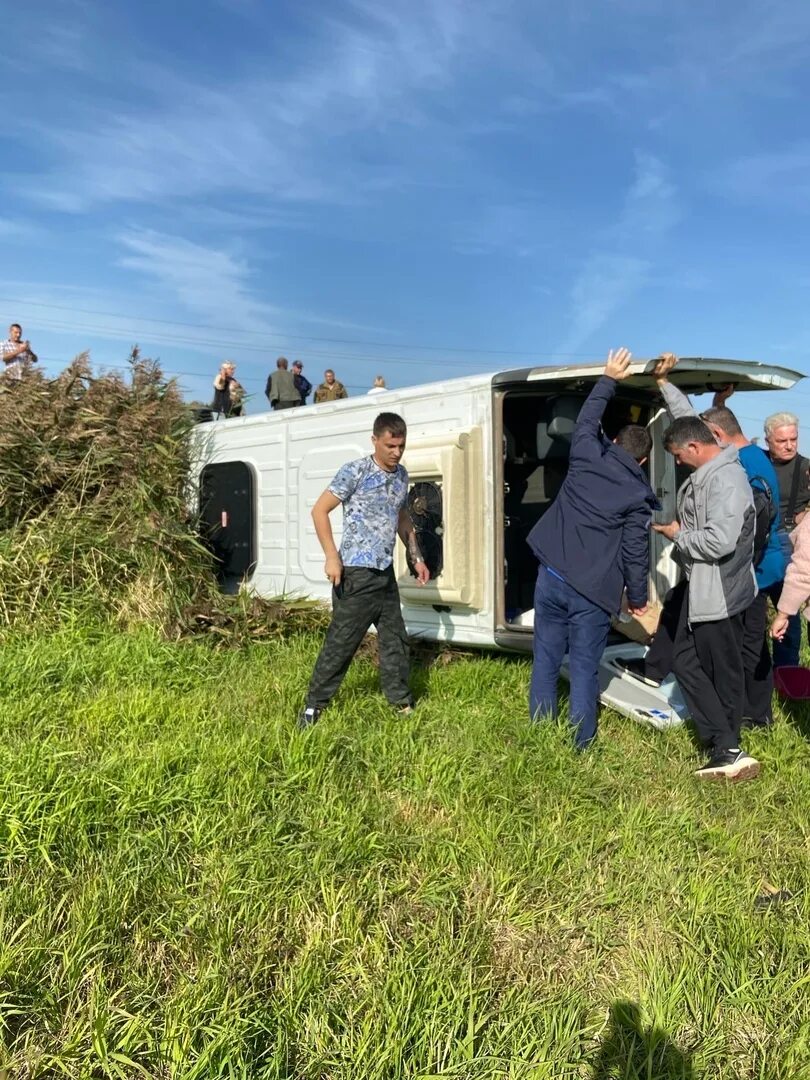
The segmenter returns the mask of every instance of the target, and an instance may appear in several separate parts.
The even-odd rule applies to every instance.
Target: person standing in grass
[[[700,741],[709,753],[708,761],[695,773],[700,779],[741,780],[757,777],[760,763],[740,749],[739,738],[745,702],[744,615],[758,594],[753,563],[756,515],[751,486],[735,445],[720,446],[705,421],[694,415],[675,418],[663,435],[664,448],[672,454],[676,462],[693,470],[678,492],[677,519],[667,524],[653,524],[653,528],[675,544],[677,558],[688,582],[675,634],[672,668],[688,707]]]
[[[792,556],[788,536],[798,523],[800,514],[810,505],[810,461],[798,453],[799,427],[798,417],[791,413],[782,412],[768,416],[764,423],[765,438],[768,456],[778,477],[780,496],[780,511],[784,528],[782,534],[783,549],[786,562]],[[794,615],[790,620],[784,634],[774,639],[773,654],[773,666],[798,666],[802,636],[800,616]],[[774,606],[779,608],[782,583],[782,579],[767,589]]]
[[[780,591],[777,614],[771,626],[771,633],[775,641],[782,641],[788,631],[790,620],[799,617],[803,607],[805,618],[808,618],[808,609],[804,606],[810,599],[810,513],[803,509],[796,516],[796,526],[790,534],[793,553],[786,570]]]
[[[555,501],[527,538],[540,563],[535,591],[534,658],[530,691],[530,717],[556,716],[558,683],[563,657],[568,650],[570,661],[569,715],[577,748],[585,749],[595,737],[597,729],[598,670],[613,616],[618,613],[625,587],[631,614],[645,614],[648,600],[649,527],[657,501],[641,467],[652,449],[649,432],[641,425],[627,424],[611,442],[601,428],[602,416],[620,381],[628,376],[632,354],[624,348],[610,353],[603,375],[581,408],[573,435],[567,476]]]
[[[408,474],[400,462],[405,449],[407,431],[405,421],[396,413],[382,412],[375,419],[372,436],[373,454],[344,464],[311,510],[316,532],[325,556],[324,573],[332,585],[333,616],[310,682],[305,707],[298,717],[298,727],[306,728],[314,724],[337,691],[362,640],[372,623],[377,627],[381,686],[388,701],[401,713],[411,712],[413,700],[409,685],[409,652],[393,564],[393,555],[397,534],[407,547],[420,586],[429,580],[429,571],[420,552],[413,524],[405,508],[408,490]],[[343,535],[339,551],[334,540],[329,514],[343,504]]]
[[[754,563],[758,594],[743,615],[743,657],[745,672],[745,694],[743,724],[754,727],[768,727],[773,721],[771,705],[773,686],[772,666],[768,644],[768,596],[771,589],[781,589],[786,563],[780,540],[779,484],[772,464],[765,452],[746,438],[735,415],[725,404],[735,389],[730,385],[716,392],[712,406],[699,414],[721,447],[731,445],[737,448],[740,464],[745,471],[751,486],[756,513]],[[667,595],[656,635],[646,657],[616,661],[629,674],[648,684],[659,685],[672,669],[674,641],[687,584],[685,578]],[[663,353],[656,366],[654,376],[672,418],[698,415],[687,396],[669,380],[669,374],[678,362],[673,353]]]

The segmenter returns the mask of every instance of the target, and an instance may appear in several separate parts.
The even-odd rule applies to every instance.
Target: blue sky
[[[802,0],[719,0],[711,5],[640,0],[497,1],[413,0],[303,2],[27,0],[4,10],[4,38],[14,69],[0,87],[0,233],[6,253],[0,273],[0,322],[18,321],[52,372],[85,347],[99,366],[119,365],[134,341],[178,376],[189,397],[210,398],[210,382],[222,358],[233,358],[259,412],[265,376],[280,353],[301,359],[314,382],[328,364],[359,393],[379,370],[393,386],[567,358],[598,359],[613,345],[626,344],[639,356],[670,349],[683,354],[753,358],[810,371],[810,235],[810,6]],[[810,382],[792,393],[732,400],[752,435],[765,413],[792,406],[810,429]]]

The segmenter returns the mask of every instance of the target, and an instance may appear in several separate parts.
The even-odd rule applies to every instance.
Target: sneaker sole
[[[700,771],[695,774],[700,780],[717,781],[725,781],[731,783],[747,780],[754,779],[759,776],[761,767],[760,763],[756,761],[752,761],[743,765],[734,772],[723,771],[719,769],[710,772],[704,771]]]

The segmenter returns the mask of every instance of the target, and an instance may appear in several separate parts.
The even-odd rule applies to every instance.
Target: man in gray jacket
[[[664,432],[664,445],[677,462],[694,470],[678,492],[678,520],[652,527],[673,542],[688,585],[675,636],[673,669],[696,727],[699,739],[709,752],[709,761],[695,773],[701,778],[739,780],[753,778],[759,774],[759,763],[739,748],[739,733],[743,712],[745,684],[743,661],[743,614],[758,593],[753,565],[755,513],[750,484],[734,446],[720,447],[707,425],[696,416],[681,416]]]

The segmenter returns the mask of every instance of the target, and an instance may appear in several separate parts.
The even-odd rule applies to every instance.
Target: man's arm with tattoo
[[[407,510],[404,508],[400,511],[398,525],[398,533],[408,552],[419,584],[423,585],[428,582],[430,575],[419,546],[414,527]]]

